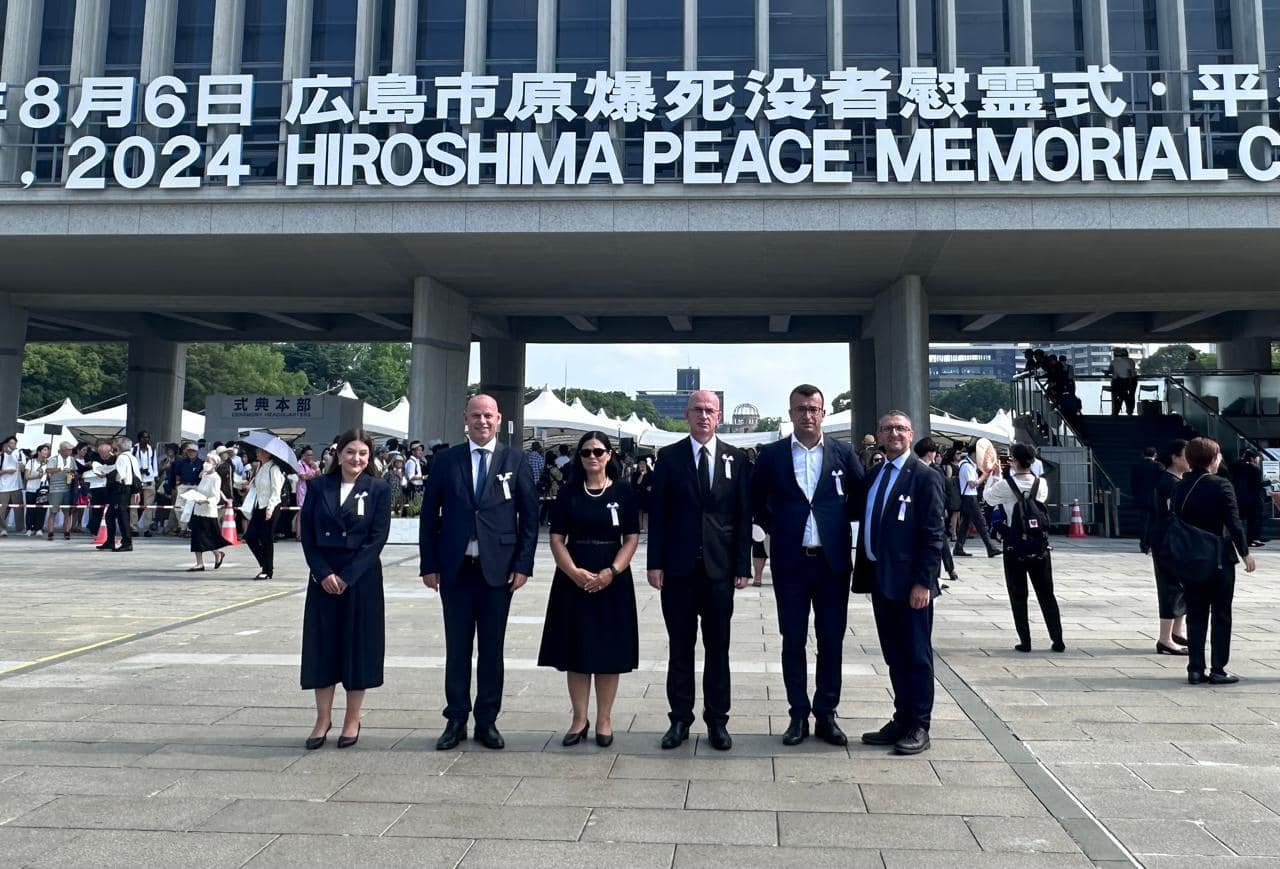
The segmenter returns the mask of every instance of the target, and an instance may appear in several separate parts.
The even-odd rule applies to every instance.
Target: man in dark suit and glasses
[[[718,440],[714,435],[722,413],[716,393],[701,389],[690,395],[685,414],[690,426],[690,436],[660,450],[652,484],[647,562],[649,583],[659,590],[670,646],[667,686],[671,725],[660,741],[663,749],[674,749],[687,739],[694,716],[694,660],[699,621],[704,644],[704,715],[711,747],[727,751],[733,744],[726,727],[730,705],[729,643],[734,589],[746,587],[751,575],[750,465],[746,453]]]
[[[474,706],[475,738],[490,749],[503,749],[504,742],[496,726],[503,690],[503,644],[512,594],[524,585],[532,571],[538,532],[538,502],[535,483],[523,452],[496,442],[502,418],[494,398],[481,394],[469,400],[464,415],[469,440],[435,455],[424,492],[420,522],[420,572],[425,586],[440,592],[446,637],[446,727],[437,743],[437,750],[450,750],[466,737],[466,722],[473,709],[471,699],[471,665],[473,640],[478,641],[476,698]]]
[[[799,745],[809,734],[809,715],[814,714],[816,735],[834,745],[847,745],[847,738],[835,720],[840,696],[843,639],[846,631],[852,544],[846,493],[859,491],[864,467],[846,443],[823,437],[824,396],[817,387],[804,383],[791,391],[789,413],[794,429],[792,437],[763,447],[751,474],[755,521],[771,536],[774,589],[782,641],[782,668],[791,719],[782,741],[786,745]],[[809,703],[806,646],[811,608],[817,642],[817,668],[813,701]]]
[[[934,684],[931,638],[934,599],[940,592],[938,581],[942,549],[945,545],[943,479],[910,451],[914,433],[910,417],[899,411],[889,411],[879,419],[876,439],[884,447],[886,459],[878,472],[868,478],[862,509],[852,514],[861,521],[852,590],[856,593],[870,593],[882,653],[890,672],[895,712],[892,720],[878,731],[862,734],[864,744],[892,746],[898,754],[917,754],[928,749]]]

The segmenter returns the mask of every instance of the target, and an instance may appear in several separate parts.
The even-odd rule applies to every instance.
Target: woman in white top
[[[222,535],[222,508],[224,503],[231,503],[229,465],[223,460],[234,449],[228,446],[209,451],[203,464],[200,481],[196,487],[182,495],[182,499],[194,502],[188,526],[191,532],[190,550],[195,554],[195,564],[186,572],[201,572],[205,570],[204,553],[212,551],[214,559],[213,569],[218,570],[222,566],[225,556],[220,550],[230,544]]]
[[[249,523],[244,536],[244,542],[249,546],[260,566],[260,571],[254,580],[268,580],[272,578],[274,569],[274,544],[276,523],[279,516],[285,473],[277,460],[264,450],[257,449],[258,469],[250,483],[249,494],[246,498],[246,506],[252,498],[251,511],[241,508],[249,517]]]
[[[17,451],[18,438],[14,435],[6,438],[0,445],[0,537],[8,537],[7,524],[11,507],[18,507],[23,504],[22,460]]]
[[[993,506],[1003,506],[1008,522],[1004,537],[1003,566],[1014,622],[1019,638],[1014,650],[1026,653],[1032,649],[1028,615],[1028,580],[1034,590],[1052,642],[1053,652],[1065,651],[1059,607],[1053,589],[1051,554],[1047,545],[1048,527],[1040,529],[1038,520],[1027,517],[1026,524],[1036,523],[1025,539],[1039,541],[1042,531],[1044,546],[1042,552],[1030,553],[1016,542],[1022,523],[1016,522],[1015,511],[1019,498],[1013,487],[1017,487],[1027,502],[1032,498],[1042,504],[1048,500],[1047,484],[1029,470],[1037,457],[1035,448],[1027,444],[1015,444],[1011,451],[1012,472],[1001,478],[989,480],[984,490],[984,501]]]
[[[44,524],[48,508],[48,496],[47,469],[51,448],[48,444],[42,444],[36,450],[32,457],[25,462],[24,470],[26,497],[25,532],[26,536],[33,537],[39,535]]]
[[[48,515],[44,527],[47,539],[53,540],[55,524],[61,516],[64,539],[70,540],[73,519],[72,512],[74,505],[74,490],[76,467],[76,460],[72,452],[74,445],[64,440],[59,446],[58,453],[50,457],[47,467],[48,493]]]

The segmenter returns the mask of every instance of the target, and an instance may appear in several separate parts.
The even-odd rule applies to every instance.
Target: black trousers
[[[1139,539],[1140,551],[1144,554],[1150,554],[1150,546],[1147,537],[1148,529],[1151,523],[1151,509],[1147,508],[1139,507],[1137,509],[1139,530]]]
[[[1234,565],[1227,567],[1214,579],[1207,583],[1184,583],[1188,648],[1188,672],[1200,673],[1205,670],[1205,649],[1207,640],[1212,640],[1211,673],[1224,673],[1229,662],[1235,576]]]
[[[942,563],[945,570],[949,577],[955,574],[955,564],[953,554],[949,545],[947,545],[945,540],[942,549]]]
[[[1247,504],[1241,499],[1239,507],[1242,521],[1246,528],[1248,542],[1261,540],[1264,515],[1264,506],[1260,500],[1253,500]]]
[[[29,531],[42,531],[48,514],[48,505],[37,505],[38,493],[25,492],[25,529]]]
[[[955,548],[955,552],[962,552],[968,536],[968,529],[971,523],[976,529],[985,547],[990,550],[992,546],[986,521],[977,496],[962,496],[961,500],[960,521]]]
[[[894,723],[905,728],[921,727],[929,731],[934,697],[933,658],[931,636],[934,609],[932,603],[923,609],[912,609],[907,600],[892,600],[875,591],[872,595],[873,612],[882,653],[889,670],[894,704]]]
[[[127,488],[122,491],[111,493],[108,499],[105,520],[107,524],[107,534],[104,546],[115,548],[118,535],[120,548],[132,547],[132,534],[129,513],[131,494]]]
[[[663,615],[669,638],[669,660],[667,680],[667,693],[670,709],[669,718],[674,723],[691,724],[694,720],[695,651],[700,623],[704,650],[703,694],[704,698],[704,720],[709,724],[727,723],[730,706],[729,650],[734,588],[732,577],[709,577],[700,561],[693,574],[686,576],[665,576],[660,595]]]
[[[474,709],[476,727],[494,725],[501,708],[504,677],[503,654],[505,635],[512,594],[508,586],[492,586],[485,579],[478,561],[467,558],[464,562],[455,582],[441,585],[440,592],[445,630],[446,652],[445,681],[446,705],[443,716],[450,721],[465,722]],[[477,683],[474,708],[471,697],[472,654],[477,645],[476,678]]]
[[[274,555],[275,527],[281,514],[278,508],[270,520],[267,517],[265,508],[258,507],[254,509],[244,536],[244,541],[249,547],[260,566],[260,571],[272,576],[274,572]]]
[[[88,489],[88,513],[89,517],[88,524],[88,530],[90,534],[96,537],[100,526],[105,520],[108,501],[107,489],[102,487]]]
[[[1112,395],[1112,415],[1120,415],[1122,406],[1126,408],[1127,415],[1134,415],[1135,399],[1138,382],[1137,378],[1115,378],[1111,381]]]
[[[802,559],[803,573],[774,574],[774,588],[782,646],[781,663],[791,718],[807,718],[812,712],[819,717],[835,714],[839,702],[842,677],[842,649],[846,630],[850,584],[847,576],[841,577],[832,573],[826,559],[820,555],[816,557],[807,556]],[[817,648],[815,688],[811,704],[809,699],[806,647],[811,609]]]
[[[1029,583],[1034,590],[1051,640],[1056,643],[1062,642],[1063,637],[1060,613],[1053,586],[1051,555],[1047,554],[1041,559],[1022,560],[1006,551],[1003,556],[1004,575],[1015,626],[1021,644],[1029,646],[1031,642],[1028,613]]]

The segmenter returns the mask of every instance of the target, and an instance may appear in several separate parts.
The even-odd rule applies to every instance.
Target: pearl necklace
[[[583,483],[584,492],[591,498],[599,498],[603,496],[609,487],[611,481],[606,479],[605,484],[598,494],[593,494],[587,485],[585,479]]]

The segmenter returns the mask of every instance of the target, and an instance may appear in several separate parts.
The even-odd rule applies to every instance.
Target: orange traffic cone
[[[1070,523],[1069,538],[1085,538],[1088,536],[1083,522],[1081,509],[1077,498],[1072,503],[1072,511]]]
[[[237,535],[237,529],[233,506],[229,504],[225,507],[222,519],[221,532],[222,538],[230,545],[235,546],[240,545],[241,541]]]
[[[99,526],[98,531],[93,542],[96,546],[103,546],[107,541],[108,534],[105,513],[105,508],[97,508],[103,511],[103,514],[99,521]]]

